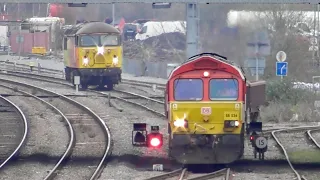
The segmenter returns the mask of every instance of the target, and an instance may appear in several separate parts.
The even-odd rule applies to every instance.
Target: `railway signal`
[[[259,134],[255,134],[250,136],[250,140],[254,149],[254,158],[257,158],[257,154],[259,154],[259,158],[260,160],[264,160],[264,154],[267,150],[268,146],[268,138],[265,136]]]
[[[153,148],[158,148],[162,147],[163,143],[163,136],[159,131],[159,126],[151,126],[151,129],[149,134],[148,132],[146,123],[135,123],[133,124],[132,139],[132,145],[137,146],[145,146]]]

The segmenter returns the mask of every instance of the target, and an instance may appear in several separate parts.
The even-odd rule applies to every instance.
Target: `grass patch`
[[[320,150],[312,149],[308,150],[302,150],[298,151],[288,152],[289,157],[292,163],[320,163]]]

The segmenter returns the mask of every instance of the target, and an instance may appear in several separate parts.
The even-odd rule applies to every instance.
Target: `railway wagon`
[[[90,85],[99,85],[101,88],[107,85],[107,89],[112,90],[114,85],[119,83],[121,80],[123,51],[122,46],[122,42],[120,32],[112,26],[102,22],[86,22],[74,25],[65,30],[64,37],[64,59],[66,80],[74,84],[74,76],[80,76],[80,84],[82,89],[86,89]]]
[[[217,54],[209,53],[203,53],[190,58],[189,61],[183,64],[172,71],[167,82],[165,93],[165,113],[168,120],[169,145],[169,156],[181,163],[186,164],[229,164],[241,158],[244,151],[245,131],[251,131],[245,127],[250,120],[249,115],[257,114],[258,110],[255,107],[263,104],[265,100],[265,81],[253,83],[247,82],[242,70],[224,57]],[[252,106],[251,100],[256,100]],[[250,100],[246,100],[248,95]],[[250,91],[251,88],[255,89]]]

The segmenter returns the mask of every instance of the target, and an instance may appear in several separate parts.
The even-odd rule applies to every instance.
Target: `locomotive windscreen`
[[[203,98],[203,81],[200,79],[176,79],[174,82],[174,99],[178,101],[183,101],[198,100],[202,100]]]
[[[238,85],[238,81],[235,79],[211,79],[210,82],[210,99],[213,100],[237,100],[238,98],[238,89],[239,91]]]

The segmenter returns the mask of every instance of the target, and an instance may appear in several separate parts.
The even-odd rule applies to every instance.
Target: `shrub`
[[[308,90],[302,89],[293,88],[294,84],[294,79],[285,78],[283,81],[279,80],[269,80],[267,83],[266,87],[267,101],[270,102],[274,101],[275,102],[288,103],[294,105],[295,105],[300,102],[310,102],[316,98],[316,96],[314,92]]]
[[[276,80],[271,80],[267,81],[266,93],[268,105],[260,107],[260,115],[261,121],[266,122],[277,122],[300,121],[315,121],[320,117],[315,113],[314,102],[318,96],[317,94],[312,91],[305,89],[301,89],[293,88],[295,80],[293,79],[286,78],[282,81],[278,79]]]

